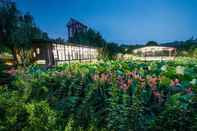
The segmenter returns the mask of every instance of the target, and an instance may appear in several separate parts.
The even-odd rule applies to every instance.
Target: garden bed
[[[159,62],[119,61],[112,61],[100,62],[92,64],[83,64],[78,63],[61,65],[47,70],[42,69],[35,65],[24,69],[18,69],[17,74],[11,84],[1,87],[0,104],[1,117],[0,122],[0,130],[23,130],[109,130],[134,130],[138,131],[143,130],[197,130],[197,125],[196,121],[197,117],[196,98],[197,88],[197,61],[180,61]]]

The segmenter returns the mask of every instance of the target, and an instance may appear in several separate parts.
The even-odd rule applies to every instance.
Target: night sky
[[[197,37],[197,0],[15,0],[17,4],[18,8],[24,12],[30,12],[34,17],[36,24],[44,31],[48,32],[49,36],[53,38],[62,37],[67,40],[66,24],[71,16],[72,17],[91,27],[102,34],[105,39],[110,42],[115,42],[129,44],[143,44],[150,40],[153,40],[159,42],[166,42],[178,40],[185,40],[191,38],[192,36]]]

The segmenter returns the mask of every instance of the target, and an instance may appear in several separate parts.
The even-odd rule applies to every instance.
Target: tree
[[[23,15],[17,8],[15,3],[10,1],[0,1],[0,46],[6,48],[10,50],[13,56],[15,66],[19,61],[20,60],[23,66],[27,61],[26,61],[29,56],[30,58],[31,53],[30,49],[32,41],[32,39],[42,39],[40,38],[48,39],[48,37],[47,33],[43,33],[35,24],[33,18],[30,13],[26,13]],[[18,59],[17,55],[18,57],[19,55],[20,59]]]
[[[101,52],[98,54],[101,54],[100,58],[115,59],[117,54],[123,50],[117,43],[107,43],[99,32],[94,31],[93,29],[89,28],[87,32],[79,32],[75,33],[74,37],[69,40],[69,42],[71,42],[79,44],[86,45],[94,47],[98,47],[99,48],[99,52]]]
[[[10,79],[9,73],[8,75],[5,71],[6,69],[6,66],[2,60],[0,58],[0,85],[3,84],[8,83]]]
[[[157,42],[153,41],[150,41],[146,43],[146,46],[158,46],[159,44]]]
[[[113,43],[108,43],[106,47],[107,54],[109,59],[116,59],[117,54],[121,52],[121,48],[117,45],[119,44]]]
[[[94,31],[93,29],[89,28],[87,32],[78,32],[74,34],[74,35],[68,42],[76,43],[84,45],[87,45],[95,47],[104,47],[105,43],[106,43],[102,36],[101,36],[99,32]]]
[[[193,57],[197,58],[197,48],[195,48],[193,52]]]
[[[11,34],[15,33],[15,31],[17,28],[17,24],[16,24],[19,19],[20,12],[16,9],[16,7],[15,3],[12,3],[8,1],[0,1],[0,25],[1,43],[0,45],[8,48],[12,51],[13,57],[15,61],[17,60],[16,53],[14,49],[15,45],[14,36]]]
[[[59,37],[53,41],[56,41],[54,42],[61,43],[65,43],[65,40],[63,38]]]

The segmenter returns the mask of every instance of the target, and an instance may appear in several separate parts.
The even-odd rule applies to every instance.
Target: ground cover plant
[[[75,64],[58,66],[47,70],[35,65],[33,65],[25,69],[18,69],[15,77],[9,85],[4,85],[0,87],[0,130],[34,130],[38,131],[43,130],[62,130],[69,131],[76,130],[93,131],[108,130],[121,131],[132,130],[136,131],[147,130],[156,130],[160,131],[165,130],[186,130],[188,131],[197,130],[197,99],[196,95],[197,91],[197,61],[185,58],[169,62],[150,62],[128,61],[110,61],[100,62],[93,64]]]

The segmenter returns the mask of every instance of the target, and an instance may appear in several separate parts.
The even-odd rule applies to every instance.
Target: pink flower
[[[187,90],[186,88],[186,92],[189,94],[193,93],[192,92],[192,88],[190,86]]]
[[[17,71],[16,70],[15,68],[11,68],[10,70],[7,70],[7,73],[12,76],[15,76]]]
[[[157,85],[158,79],[157,77],[152,77],[150,78],[149,78],[148,82],[150,86],[152,89],[156,89]]]
[[[95,81],[100,77],[96,74],[92,76],[92,79]]]
[[[170,86],[175,87],[176,85],[172,79],[171,82]]]
[[[169,84],[173,87],[174,87],[178,84],[180,84],[180,81],[177,79],[173,80],[171,80],[171,84]]]
[[[176,85],[180,83],[181,82],[177,79],[174,80],[174,81]]]
[[[128,90],[128,85],[124,83],[125,84],[120,85],[120,88],[124,90],[124,91]]]
[[[136,75],[132,72],[128,72],[127,75],[130,79],[131,78],[135,76]]]
[[[161,96],[159,92],[157,91],[153,91],[153,95],[156,97],[160,97]]]
[[[131,86],[132,82],[132,80],[127,80],[128,87],[129,86]]]

